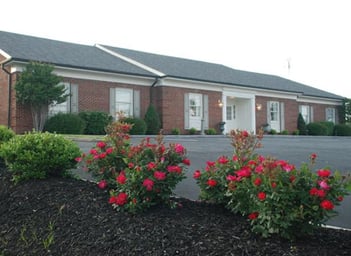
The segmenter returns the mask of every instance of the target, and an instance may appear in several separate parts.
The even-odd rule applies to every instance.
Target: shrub
[[[336,214],[334,207],[340,204],[344,196],[348,194],[348,186],[350,186],[350,180],[343,177],[337,172],[333,173],[328,169],[320,169],[316,172],[312,171],[317,156],[313,153],[310,157],[311,163],[302,165],[299,170],[293,165],[283,160],[277,160],[271,157],[265,157],[254,154],[254,150],[260,146],[262,138],[261,134],[255,136],[244,131],[237,130],[231,132],[232,144],[235,152],[232,157],[221,156],[214,162],[208,162],[204,171],[196,170],[194,176],[200,188],[202,198],[217,203],[223,204],[232,211],[246,216],[250,222],[252,230],[264,237],[268,237],[274,234],[290,239],[312,233],[315,228],[325,223],[328,219]]]
[[[216,135],[217,133],[215,129],[214,128],[210,128],[204,132],[206,133],[204,134],[211,135]]]
[[[171,130],[171,134],[174,135],[180,135],[180,129],[178,128],[174,128]]]
[[[143,135],[146,133],[147,127],[146,123],[143,119],[137,118],[133,118],[130,117],[122,119],[123,121],[124,122],[132,125],[130,130],[129,134],[134,135]]]
[[[33,178],[42,179],[51,176],[64,176],[66,171],[76,166],[75,158],[80,155],[80,149],[74,142],[67,140],[61,135],[47,133],[33,132],[20,136],[16,136],[3,145],[2,146],[0,154],[5,160],[6,164],[13,175],[15,182]]]
[[[294,130],[292,133],[292,135],[299,135],[299,130]]]
[[[86,126],[84,130],[84,134],[97,135],[102,135],[106,134],[106,128],[112,121],[112,116],[111,116],[105,112],[93,111],[84,111],[86,112],[81,112],[77,115],[85,121],[86,125]]]
[[[334,135],[337,136],[351,136],[351,126],[346,124],[338,124],[334,126]]]
[[[197,133],[197,129],[195,128],[190,128],[189,131],[190,136],[191,135],[195,135]]]
[[[156,109],[153,104],[150,104],[145,115],[144,120],[146,123],[147,127],[146,134],[151,135],[157,134],[159,133],[161,128],[161,124],[159,115],[156,110]]]
[[[320,121],[322,122],[318,122],[323,125],[327,128],[327,136],[333,136],[334,128],[334,123],[329,121]]]
[[[297,129],[299,130],[299,134],[302,135],[307,135],[307,129],[305,121],[303,118],[302,114],[300,113],[299,112],[297,123]]]
[[[86,125],[83,119],[80,118],[77,114],[67,113],[59,113],[54,116],[48,119],[45,124],[44,128],[44,132],[45,131],[53,133],[66,134],[83,134]]]
[[[190,161],[186,157],[186,149],[180,144],[171,143],[167,148],[164,144],[162,135],[156,136],[156,143],[152,143],[150,138],[143,139],[139,145],[133,146],[129,145],[129,131],[132,125],[122,122],[118,122],[111,124],[108,128],[108,135],[105,141],[97,143],[96,147],[91,149],[88,155],[83,154],[78,160],[83,162],[88,170],[98,177],[98,186],[103,189],[110,188],[110,198],[109,203],[118,211],[138,212],[160,203],[171,203],[170,197],[174,188],[185,176],[184,171],[187,165],[190,165]]]
[[[0,145],[5,142],[9,141],[11,138],[15,136],[15,134],[12,129],[7,128],[6,126],[0,125]]]
[[[289,131],[288,130],[284,130],[279,133],[282,135],[289,135]]]
[[[269,133],[269,134],[274,135],[276,135],[278,133],[275,129],[271,129]]]
[[[6,142],[8,141],[15,136],[15,133],[10,129],[5,126],[1,125],[0,126],[0,151],[1,149],[1,145]],[[0,167],[4,166],[4,161],[0,156]]]
[[[307,125],[308,134],[311,135],[324,136],[328,135],[328,129],[324,124],[317,122],[312,122]]]

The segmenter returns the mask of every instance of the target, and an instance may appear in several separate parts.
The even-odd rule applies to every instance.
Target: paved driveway
[[[266,135],[263,140],[263,147],[256,152],[265,156],[273,156],[279,159],[287,160],[298,167],[304,162],[308,162],[311,153],[317,153],[317,160],[316,169],[320,168],[329,167],[333,170],[338,170],[345,174],[351,172],[351,137],[338,137],[282,136],[272,136]],[[197,169],[201,169],[205,167],[207,160],[213,161],[222,155],[232,156],[233,149],[230,143],[230,138],[223,136],[165,136],[165,143],[174,142],[180,143],[186,147],[188,151],[188,156],[191,161],[191,165],[187,174],[187,178],[177,186],[175,193],[179,196],[195,200],[197,200],[200,192],[198,187],[192,177],[193,172]],[[347,196],[342,205],[336,208],[339,214],[327,223],[330,225],[347,228],[351,228],[351,196]],[[88,151],[94,143],[91,142],[78,142],[83,151]],[[138,143],[141,137],[132,137],[132,144]]]

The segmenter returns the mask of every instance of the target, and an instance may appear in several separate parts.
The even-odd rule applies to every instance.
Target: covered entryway
[[[236,129],[251,131],[255,131],[255,116],[254,97],[255,96],[251,95],[236,94],[230,95],[223,95],[223,121],[226,123],[224,133],[229,133],[231,130]]]

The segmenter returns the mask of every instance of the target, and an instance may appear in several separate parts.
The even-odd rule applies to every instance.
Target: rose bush
[[[241,130],[231,132],[232,144],[234,148],[234,155],[230,158],[223,156],[219,157],[217,161],[213,163],[208,162],[204,171],[197,170],[194,174],[201,191],[201,198],[223,204],[232,211],[247,216],[253,231],[265,237],[275,234],[290,239],[312,233],[315,227],[325,223],[328,219],[336,214],[334,209],[348,193],[348,187],[350,183],[350,179],[343,176],[338,172],[333,173],[328,169],[321,169],[316,172],[312,171],[317,156],[313,153],[310,157],[310,163],[302,165],[298,170],[295,166],[284,160],[277,160],[271,157],[265,157],[254,154],[254,150],[261,146],[262,134],[254,135]]]
[[[185,178],[185,171],[190,162],[186,155],[186,149],[180,144],[170,143],[168,147],[165,146],[162,135],[158,135],[153,143],[150,138],[143,139],[139,144],[134,146],[129,143],[129,137],[128,133],[131,125],[121,122],[117,122],[110,125],[107,130],[108,134],[105,141],[97,143],[95,147],[91,149],[89,153],[82,156],[76,160],[85,163],[85,168],[94,174],[98,181],[98,186],[102,189],[109,189],[110,193],[109,203],[118,211],[138,212],[150,207],[155,204],[164,203],[172,204],[170,199],[177,184]]]

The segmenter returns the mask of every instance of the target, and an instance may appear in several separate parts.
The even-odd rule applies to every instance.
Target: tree
[[[299,113],[297,123],[297,127],[299,131],[299,134],[302,135],[307,135],[307,129],[305,121],[301,113]]]
[[[150,135],[154,134],[158,134],[160,131],[161,124],[160,120],[159,115],[156,110],[153,104],[150,104],[145,115],[145,117],[144,119],[147,125],[147,127],[146,134]]]
[[[42,131],[48,115],[48,105],[55,103],[60,103],[64,102],[69,94],[65,93],[66,90],[64,85],[60,85],[61,78],[52,73],[54,69],[54,67],[48,64],[34,62],[30,62],[22,73],[21,73],[19,78],[15,85],[16,95],[17,101],[22,104],[29,106],[31,111],[34,129],[38,131]]]
[[[343,101],[343,103],[339,110],[340,118],[339,117],[340,123],[350,123],[351,121],[351,99],[347,98],[346,97]]]

